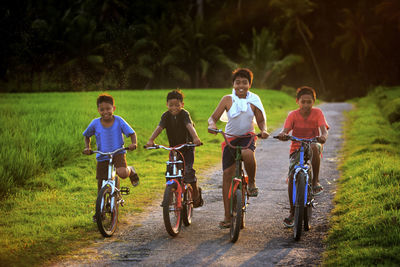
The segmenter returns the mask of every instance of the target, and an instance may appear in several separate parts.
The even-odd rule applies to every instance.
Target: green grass
[[[394,129],[379,107],[385,108],[384,100],[376,95],[372,94],[356,102],[356,109],[348,114],[347,123],[345,133],[344,160],[341,167],[342,175],[335,199],[335,207],[332,213],[331,226],[327,240],[328,248],[324,256],[324,265],[333,266],[374,266],[378,265],[393,266],[400,264],[400,140],[399,132]],[[393,90],[387,90],[385,94],[400,96],[400,87]],[[391,97],[385,101],[391,101]]]
[[[87,244],[100,237],[96,225],[91,222],[94,209],[96,194],[95,168],[96,164],[95,156],[85,156],[81,154],[84,144],[82,133],[92,119],[98,117],[95,100],[99,92],[71,93],[0,94],[0,101],[0,184],[2,200],[0,202],[0,248],[0,265],[37,265],[76,248]],[[125,198],[127,205],[121,209],[120,223],[125,223],[126,214],[141,212],[157,198],[161,196],[165,180],[163,175],[167,155],[166,151],[148,151],[142,148],[158,123],[162,114],[166,109],[166,95],[169,90],[153,90],[149,91],[113,91],[117,108],[115,114],[123,117],[137,131],[139,150],[127,154],[128,164],[134,164],[141,178],[141,185]],[[199,89],[197,90],[183,90],[185,97],[185,108],[190,112],[195,123],[197,132],[205,145],[196,150],[195,168],[200,174],[219,162],[221,137],[207,134],[207,120],[223,95],[230,93],[230,89]],[[264,90],[252,90],[261,97],[268,117],[269,131],[283,122],[289,110],[296,108],[295,99],[278,91]],[[164,132],[155,142],[167,145],[167,139]],[[123,180],[122,185],[127,186],[129,181]]]

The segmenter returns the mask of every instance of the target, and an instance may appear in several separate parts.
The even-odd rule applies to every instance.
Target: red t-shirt
[[[321,109],[317,108],[312,108],[310,115],[305,119],[300,113],[300,109],[289,112],[288,116],[284,124],[284,128],[289,129],[289,133],[292,129],[292,135],[299,138],[303,138],[308,139],[313,138],[320,135],[319,128],[324,125],[325,125],[328,131],[329,127],[327,123],[324,115]],[[290,150],[290,154],[301,147],[299,142],[292,142]]]

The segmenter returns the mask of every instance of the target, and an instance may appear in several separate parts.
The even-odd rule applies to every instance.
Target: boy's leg
[[[244,163],[245,169],[249,179],[249,188],[256,188],[255,180],[256,168],[256,163],[255,154],[252,150],[248,149],[246,149],[242,151],[242,158]]]
[[[234,175],[236,167],[235,164],[234,164],[223,170],[223,181],[222,188],[224,208],[224,222],[230,222],[231,218],[230,217],[230,206],[229,199],[228,197],[231,184],[233,175]]]
[[[320,163],[321,159],[322,145],[318,143],[317,144],[313,144],[311,145],[312,155],[312,159],[311,161],[313,174],[313,178],[312,185],[315,191],[314,194],[317,194],[322,192],[323,191],[323,187],[320,185],[319,181],[319,177]]]
[[[116,172],[119,177],[123,179],[129,177],[131,182],[133,186],[137,186],[139,181],[139,178],[135,170],[132,166],[127,166],[126,155],[127,154],[116,154],[113,159],[115,167],[116,167]]]
[[[200,191],[200,187],[198,187],[197,183],[197,179],[195,175],[195,171],[193,168],[194,160],[194,156],[195,152],[194,148],[189,148],[182,152],[184,159],[185,164],[185,168],[184,173],[185,171],[184,182],[186,183],[190,183],[192,187],[193,191],[193,195],[192,197],[194,202],[194,206],[195,208],[200,207],[204,204],[203,203]]]
[[[97,162],[96,173],[96,178],[98,183],[97,184],[97,192],[99,192],[102,186],[103,180],[107,180],[108,176],[108,161],[103,161],[101,162]]]

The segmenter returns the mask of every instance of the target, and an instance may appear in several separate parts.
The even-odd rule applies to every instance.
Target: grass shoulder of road
[[[91,218],[94,213],[96,194],[95,170],[96,164],[95,156],[85,156],[80,153],[84,145],[82,133],[92,119],[98,117],[95,101],[99,92],[73,93],[2,94],[0,98],[0,118],[2,126],[0,133],[0,151],[2,165],[0,167],[1,186],[12,188],[0,202],[0,259],[1,265],[12,266],[38,265],[102,238]],[[162,195],[165,182],[164,174],[167,152],[162,150],[149,151],[142,148],[158,123],[162,113],[166,111],[166,95],[169,90],[153,90],[149,91],[112,91],[117,107],[115,114],[119,115],[132,125],[138,135],[139,150],[127,153],[128,164],[134,164],[141,178],[141,185],[131,190],[131,194],[125,197],[127,203],[120,211],[120,224],[127,223],[125,215],[140,213]],[[207,134],[207,120],[223,95],[231,93],[229,89],[202,89],[200,90],[183,90],[185,97],[185,108],[190,112],[198,133],[205,146],[196,149],[195,168],[200,175],[220,161],[220,148],[221,136]],[[278,126],[285,118],[288,111],[296,108],[295,99],[279,91],[265,90],[252,90],[259,95],[264,105],[268,118],[269,132]],[[155,140],[160,144],[168,144],[165,132]],[[128,180],[122,180],[121,186],[129,186]]]
[[[347,122],[345,126],[345,142],[343,150],[344,158],[340,168],[341,176],[334,201],[336,206],[332,212],[331,225],[327,240],[328,247],[324,255],[324,266],[395,266],[400,264],[400,136],[395,119],[390,122],[390,116],[394,111],[399,113],[400,109],[387,112],[387,104],[395,98],[400,99],[400,88],[392,88],[390,89],[378,90],[364,98],[356,100],[355,109],[347,114]]]

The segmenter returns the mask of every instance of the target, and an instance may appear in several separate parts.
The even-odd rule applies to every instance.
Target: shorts
[[[290,154],[289,158],[290,160],[289,166],[288,177],[292,178],[294,173],[294,169],[297,164],[299,163],[300,159],[300,148]],[[313,155],[312,150],[308,148],[310,147],[308,146],[305,147],[304,158],[305,162],[307,162],[312,159]],[[317,147],[319,152],[319,156],[321,157],[323,149],[323,148],[322,144],[318,143],[314,143]]]
[[[232,148],[228,145],[225,145],[222,155],[222,160],[223,170],[231,166],[235,163],[236,151],[236,150]],[[234,146],[241,146],[243,147],[247,146],[251,138],[252,137],[248,137],[244,138],[237,138],[229,142]],[[254,138],[248,149],[252,150],[254,152],[256,148],[255,142]]]
[[[99,180],[107,180],[108,178],[108,166],[109,162],[108,160],[106,161],[97,162],[96,174],[96,178]],[[124,153],[119,153],[121,154],[117,154],[113,157],[113,161],[115,168],[125,167],[126,168],[127,167],[126,154]]]

